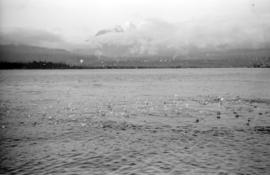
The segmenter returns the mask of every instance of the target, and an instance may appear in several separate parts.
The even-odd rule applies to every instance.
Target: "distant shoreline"
[[[151,66],[147,65],[143,66],[131,66],[127,65],[123,66],[111,65],[102,65],[104,66],[96,65],[83,66],[73,65],[69,65],[64,63],[60,63],[46,62],[40,61],[38,62],[34,61],[32,62],[23,63],[21,62],[0,62],[0,68],[1,70],[12,69],[166,69],[168,68],[173,69],[194,68],[270,68],[270,65],[266,64],[267,65],[261,64],[255,64],[248,66],[220,66],[215,65],[205,66],[197,66],[179,65],[171,66],[167,65]]]

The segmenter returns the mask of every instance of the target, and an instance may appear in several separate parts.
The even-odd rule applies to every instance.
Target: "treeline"
[[[0,62],[0,69],[68,69],[75,68],[75,67],[62,63],[45,62],[41,61],[34,61],[32,62],[23,63],[21,62]]]
[[[107,64],[101,65],[84,65],[79,66],[75,65],[70,65],[63,63],[58,63],[39,61],[34,61],[32,62],[25,63],[19,62],[21,63],[15,62],[0,62],[0,69],[131,69],[154,68],[181,68],[181,66],[167,66],[165,67],[144,65],[139,66],[135,65],[109,65],[111,64],[105,65]]]
[[[253,63],[252,67],[257,68],[270,68],[270,57],[266,58],[264,58],[260,60],[257,60],[257,61]]]
[[[157,61],[142,62],[137,60],[122,61],[118,62],[112,61],[106,61],[98,62],[90,64],[72,65],[64,63],[56,62],[39,61],[27,62],[3,62],[5,61],[0,62],[0,69],[133,69],[156,68],[215,68],[235,67],[266,68],[270,68],[270,57],[261,59],[257,60],[254,60],[248,63],[243,60],[238,62],[235,60],[229,60],[231,59],[225,60],[178,60],[170,62],[164,63]]]

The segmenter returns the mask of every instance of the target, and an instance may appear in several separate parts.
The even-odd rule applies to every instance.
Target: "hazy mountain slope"
[[[80,54],[77,52],[73,52],[61,49],[51,49],[47,48],[24,45],[0,45],[0,62],[19,62],[21,63],[37,61],[49,62],[58,63],[64,63],[70,65],[78,65],[86,67],[98,67],[102,66],[107,67],[146,67],[252,67],[256,66],[263,67],[269,67],[270,63],[270,49],[240,49],[217,51],[202,51],[200,50],[188,55],[181,55],[181,53],[174,57],[168,56],[149,56],[141,57],[143,56],[133,57],[99,57],[88,54]],[[83,63],[79,62],[83,59]]]
[[[5,62],[27,62],[38,61],[55,62],[59,62],[74,65],[80,64],[80,60],[83,59],[85,64],[91,63],[97,59],[95,56],[89,55],[87,55],[89,56],[72,53],[66,50],[62,49],[52,49],[41,47],[32,46],[24,45],[1,45],[0,48],[0,61]]]

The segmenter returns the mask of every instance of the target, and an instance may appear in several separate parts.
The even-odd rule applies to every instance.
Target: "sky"
[[[171,52],[182,52],[191,47],[202,48],[214,48],[227,47],[231,48],[238,47],[250,47],[254,48],[267,47],[270,42],[270,35],[268,34],[270,30],[270,0],[0,0],[0,35],[1,43],[9,43],[28,44],[71,49],[81,47],[86,48],[98,54],[112,54],[119,55],[119,53],[126,54],[165,54]]]

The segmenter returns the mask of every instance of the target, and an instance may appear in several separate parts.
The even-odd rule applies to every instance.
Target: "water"
[[[0,173],[5,174],[142,174],[250,174],[270,174],[270,141],[269,137],[270,115],[270,69],[230,69],[177,69],[87,70],[4,70],[0,71],[1,159],[1,166]],[[217,112],[221,114],[219,120]],[[220,98],[225,98],[221,103]]]

